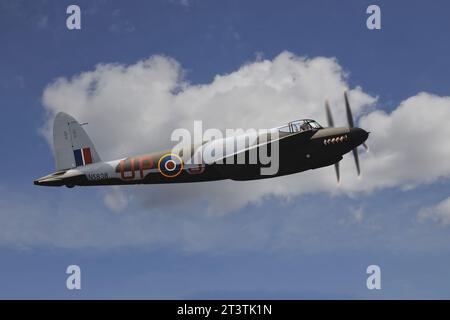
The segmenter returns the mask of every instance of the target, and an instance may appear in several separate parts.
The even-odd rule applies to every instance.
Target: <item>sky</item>
[[[450,101],[449,85],[450,59],[448,1],[231,1],[191,0],[143,1],[22,1],[0,0],[0,93],[2,116],[0,131],[2,177],[0,184],[0,298],[51,299],[212,299],[216,298],[325,299],[450,299],[450,193],[450,148],[449,137]],[[358,180],[352,157],[346,156],[341,163],[341,185],[336,185],[333,167],[254,182],[211,182],[203,184],[127,187],[49,188],[33,186],[33,180],[54,171],[50,126],[57,111],[66,111],[83,123],[102,158],[109,161],[130,154],[153,151],[170,146],[170,134],[175,128],[192,126],[194,120],[203,120],[206,126],[220,128],[264,128],[277,126],[299,118],[313,118],[325,125],[324,100],[329,98],[337,125],[345,125],[343,93],[347,88],[358,126],[370,131],[368,154],[360,149],[362,176]],[[81,267],[82,290],[66,289],[66,267],[75,264]],[[366,267],[377,264],[381,268],[382,290],[366,289]],[[66,7],[76,3],[81,9],[81,30],[66,29]],[[368,30],[366,7],[376,3],[381,9],[381,30]]]

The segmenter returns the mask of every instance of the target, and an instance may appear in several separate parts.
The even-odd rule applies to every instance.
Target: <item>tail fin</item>
[[[92,142],[87,134],[80,124],[71,116],[60,111],[56,116],[54,121],[53,134],[54,151],[56,170],[58,171],[85,165],[101,161],[101,160]]]

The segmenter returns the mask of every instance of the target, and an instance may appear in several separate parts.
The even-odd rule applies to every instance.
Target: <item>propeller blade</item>
[[[327,101],[326,99],[325,104],[326,111],[328,126],[330,127],[334,127],[334,123],[333,119],[329,105],[328,99]]]
[[[369,149],[369,147],[368,146],[364,141],[363,146],[366,150],[368,153]]]
[[[360,176],[360,169],[359,160],[357,148],[352,149],[354,157],[357,170],[358,176]]]
[[[350,128],[354,127],[354,125],[352,113],[349,102],[347,92],[346,90],[344,93],[346,107],[347,119],[349,127]]]
[[[339,162],[337,162],[333,165],[335,166],[335,169],[337,180],[338,185],[340,182],[340,175],[339,166]]]

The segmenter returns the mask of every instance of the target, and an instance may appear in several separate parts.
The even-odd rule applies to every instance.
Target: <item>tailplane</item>
[[[101,160],[90,138],[82,127],[80,123],[71,116],[63,112],[59,112],[55,117],[53,131],[54,154],[55,160],[56,170],[59,171],[86,165],[93,163],[100,162]]]

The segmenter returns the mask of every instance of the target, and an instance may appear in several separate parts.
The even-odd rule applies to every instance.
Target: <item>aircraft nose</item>
[[[355,143],[355,146],[357,146],[361,144],[365,141],[366,141],[369,135],[369,132],[368,132],[363,129],[356,127],[350,129],[350,134],[352,138],[351,140]]]

